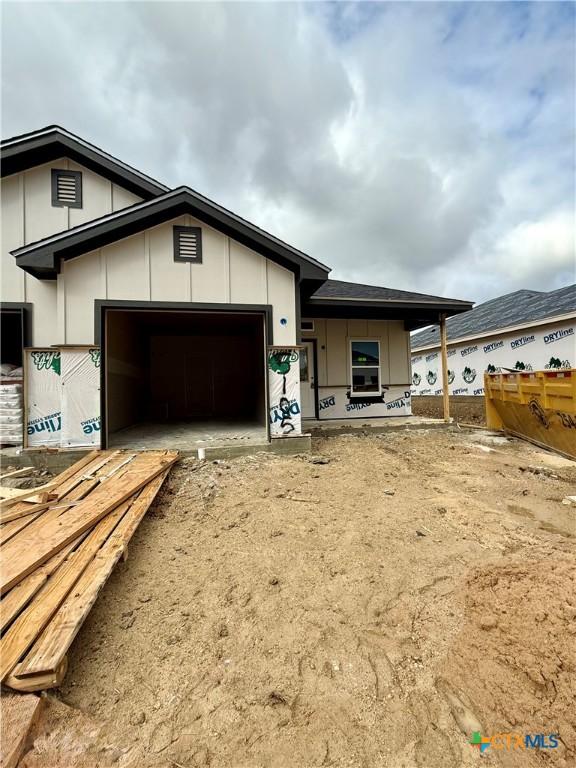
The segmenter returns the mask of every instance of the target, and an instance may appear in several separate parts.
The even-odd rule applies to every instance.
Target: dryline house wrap
[[[300,375],[300,350],[296,347],[268,347],[268,372],[270,437],[280,437],[301,435]]]
[[[484,395],[484,373],[497,373],[506,369],[525,370],[551,370],[570,369],[574,364],[576,341],[576,325],[573,321],[544,327],[528,329],[522,332],[502,333],[488,338],[472,340],[448,346],[448,382],[450,395]],[[440,353],[438,349],[418,350],[412,358],[412,395],[442,395],[442,384],[440,372]]]
[[[493,374],[507,371],[566,370],[574,366],[576,355],[576,283],[548,292],[522,290],[492,299],[476,306],[472,311],[447,319],[447,386],[450,395],[484,396],[484,373]],[[412,395],[441,395],[443,390],[440,372],[440,339],[437,329],[432,326],[414,334],[411,338],[412,370]]]
[[[24,443],[25,447],[91,447],[100,445],[100,384],[99,380],[100,350],[94,347],[25,349],[25,411],[26,417]]]

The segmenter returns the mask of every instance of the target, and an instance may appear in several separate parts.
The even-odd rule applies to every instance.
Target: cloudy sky
[[[509,3],[221,3],[163,2],[2,3],[2,137],[58,123],[169,185],[187,184],[333,267],[332,277],[481,301],[520,288],[549,290],[575,281],[575,10],[571,2]]]

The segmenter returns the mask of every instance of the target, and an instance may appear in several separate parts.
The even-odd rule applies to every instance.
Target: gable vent
[[[202,231],[200,227],[192,227],[174,226],[174,260],[198,263],[202,263]]]
[[[80,172],[76,171],[68,171],[52,169],[52,205],[62,207],[74,207],[78,208],[82,207],[82,176]]]

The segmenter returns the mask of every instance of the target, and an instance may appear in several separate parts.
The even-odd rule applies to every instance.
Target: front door
[[[300,380],[301,406],[302,418],[316,418],[316,368],[315,341],[303,341],[300,353]]]

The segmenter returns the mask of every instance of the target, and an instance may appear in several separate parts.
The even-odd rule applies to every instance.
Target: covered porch
[[[315,422],[391,420],[411,417],[411,386],[410,331],[436,324],[440,327],[443,390],[443,422],[450,422],[446,333],[446,318],[472,309],[471,302],[411,292],[334,280],[328,280],[309,297],[301,297],[301,393],[303,428],[308,430]]]

